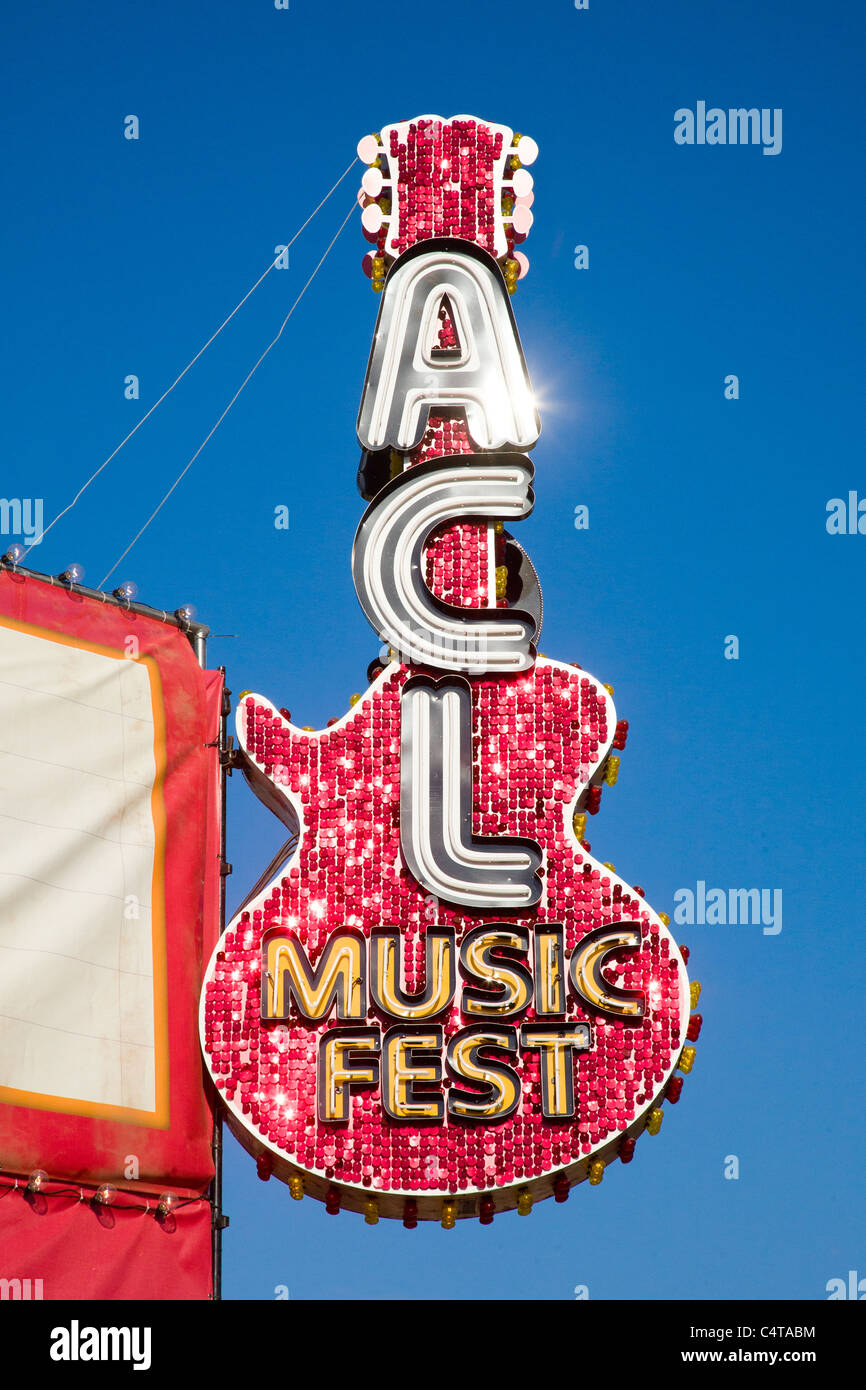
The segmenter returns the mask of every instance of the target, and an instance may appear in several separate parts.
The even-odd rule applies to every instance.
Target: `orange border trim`
[[[18,1090],[0,1085],[0,1103],[10,1103],[31,1108],[105,1119],[163,1129],[169,1128],[170,1112],[169,1097],[168,987],[165,912],[165,868],[166,816],[163,790],[167,765],[165,712],[159,668],[153,656],[130,657],[117,649],[75,638],[0,615],[0,625],[67,646],[74,647],[117,660],[133,661],[147,668],[150,686],[154,731],[154,756],[155,774],[151,796],[151,809],[155,838],[151,898],[151,920],[154,1017],[153,1021],[155,1106],[153,1111],[113,1105],[67,1097]]]

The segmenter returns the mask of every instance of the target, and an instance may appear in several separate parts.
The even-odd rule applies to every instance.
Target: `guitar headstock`
[[[453,237],[472,242],[499,261],[511,293],[530,266],[527,257],[515,248],[526,239],[532,225],[533,178],[528,169],[539,153],[534,140],[507,127],[464,114],[448,118],[427,115],[384,126],[378,134],[365,136],[358,144],[358,157],[368,165],[359,194],[364,235],[377,249],[364,258],[364,268],[377,292],[383,287],[385,275],[393,261],[417,242],[438,237]]]

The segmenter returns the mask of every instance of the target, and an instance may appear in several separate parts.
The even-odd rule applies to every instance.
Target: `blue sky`
[[[552,0],[516,13],[492,4],[402,7],[399,26],[368,6],[295,0],[285,12],[268,3],[73,7],[52,1],[4,16],[4,325],[1,495],[43,498],[47,523],[163,391],[346,168],[362,133],[423,112],[471,112],[531,134],[540,143],[529,272],[513,303],[542,417],[534,514],[518,531],[540,575],[546,608],[542,650],[609,681],[631,730],[618,785],[591,826],[592,849],[670,914],[680,887],[782,889],[782,931],[770,936],[758,925],[681,927],[706,1018],[694,1070],[656,1139],[641,1139],[634,1162],[557,1204],[452,1230],[365,1224],[257,1181],[253,1161],[227,1137],[225,1296],[313,1298],[572,1298],[577,1284],[595,1298],[825,1298],[827,1280],[866,1268],[862,1191],[863,779],[863,535],[828,535],[827,501],[866,491],[862,441],[862,13],[846,3],[696,6]],[[191,601],[214,632],[209,664],[226,664],[231,688],[257,690],[309,725],[344,711],[377,647],[351,588],[350,548],[363,504],[355,489],[355,417],[378,303],[359,267],[367,247],[353,218],[274,349],[194,467],[112,580],[135,579],[141,600],[170,608]],[[354,200],[353,172],[205,357],[30,557],[36,569],[58,572],[75,559],[96,585],[184,466],[271,337]],[[783,150],[675,145],[674,111],[706,105],[783,109]],[[230,908],[245,894],[284,834],[236,777],[230,785]],[[140,376],[141,400],[124,400],[124,377]],[[127,114],[140,117],[140,140],[122,138]],[[273,528],[276,505],[290,507],[289,531]],[[589,246],[589,270],[574,269],[575,245]],[[724,399],[725,376],[739,376],[739,400]],[[589,506],[589,530],[574,529],[576,505]],[[739,636],[739,660],[724,659],[725,637]],[[739,1157],[739,1179],[724,1178],[726,1155]]]

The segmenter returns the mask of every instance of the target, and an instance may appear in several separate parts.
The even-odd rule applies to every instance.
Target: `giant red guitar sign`
[[[700,1025],[681,950],[642,894],[592,857],[584,828],[616,774],[628,726],[617,721],[611,692],[580,668],[540,656],[541,596],[534,568],[507,528],[533,509],[531,448],[540,429],[508,296],[529,265],[517,247],[531,226],[533,141],[472,117],[422,117],[362,140],[364,229],[374,248],[364,265],[382,299],[357,425],[363,454],[358,483],[370,503],[359,525],[351,563],[358,599],[391,656],[347,714],[320,731],[303,730],[261,696],[244,696],[236,725],[246,773],[257,794],[301,837],[295,860],[231,922],[208,968],[201,1008],[201,1044],[233,1130],[258,1159],[259,1172],[326,1201],[327,1209],[453,1224],[458,1217],[492,1215],[552,1194],[562,1201],[576,1182],[598,1183],[612,1160],[629,1161],[642,1130],[658,1131],[662,1098],[677,1101]]]

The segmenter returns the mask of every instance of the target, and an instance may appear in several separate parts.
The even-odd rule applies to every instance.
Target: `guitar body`
[[[616,724],[612,698],[602,685],[573,667],[540,658],[525,677],[473,682],[473,740],[477,775],[472,827],[477,835],[528,835],[543,848],[543,896],[535,909],[509,917],[511,926],[562,923],[567,956],[589,932],[627,918],[640,926],[641,946],[606,973],[610,981],[653,1000],[639,1021],[608,1019],[569,998],[565,1019],[589,1024],[593,1046],[575,1060],[576,1118],[557,1122],[543,1117],[538,1054],[526,1051],[519,1062],[522,1104],[506,1125],[392,1124],[382,1112],[375,1089],[355,1094],[349,1124],[321,1124],[316,1109],[318,1030],[299,1018],[293,1023],[264,1025],[261,1020],[262,942],[269,933],[294,932],[316,962],[332,925],[355,927],[367,937],[382,924],[400,924],[407,993],[424,986],[424,935],[433,924],[454,926],[458,942],[481,922],[502,920],[433,901],[402,865],[400,838],[400,691],[413,672],[391,663],[339,723],[318,732],[300,731],[261,697],[246,696],[237,713],[237,738],[251,764],[254,785],[266,784],[302,827],[296,861],[231,923],[208,969],[203,1001],[204,1052],[237,1134],[283,1176],[303,1172],[306,1190],[323,1198],[329,1186],[339,1186],[343,1205],[361,1211],[366,1191],[378,1195],[383,1214],[402,1215],[406,1196],[416,1199],[419,1217],[439,1217],[444,1197],[455,1196],[475,1215],[478,1194],[500,1187],[496,1209],[517,1205],[516,1187],[530,1182],[536,1196],[548,1195],[563,1169],[571,1183],[586,1175],[593,1157],[608,1163],[620,1153],[622,1139],[638,1133],[677,1064],[690,1007],[685,966],[668,929],[638,894],[576,842],[572,814],[609,752]],[[446,1041],[464,1025],[456,999],[440,1020]],[[537,1017],[532,1005],[520,1016],[523,1023]],[[371,1010],[369,1022],[387,1022]]]

